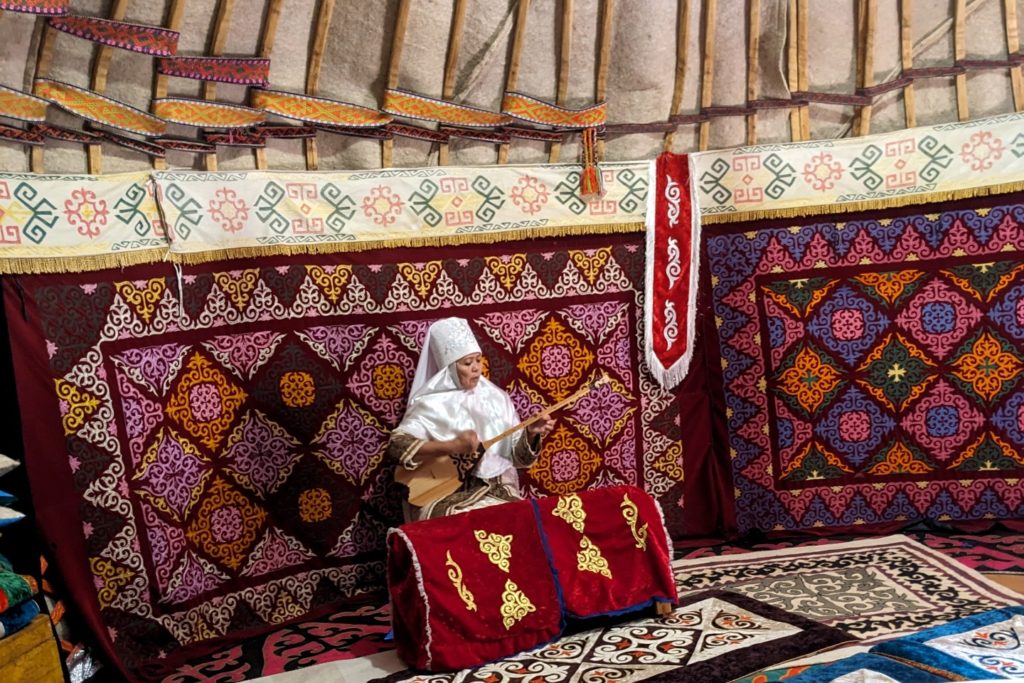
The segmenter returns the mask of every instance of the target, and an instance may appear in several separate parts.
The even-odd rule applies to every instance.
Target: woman
[[[405,416],[390,437],[387,454],[399,467],[411,471],[453,459],[460,470],[461,486],[454,492],[420,506],[405,503],[406,521],[426,519],[521,499],[517,469],[529,467],[537,457],[541,437],[551,431],[555,421],[545,414],[528,427],[493,444],[477,457],[481,443],[520,423],[515,407],[506,393],[482,375],[481,350],[466,320],[459,318],[448,318],[435,321],[428,330],[415,375]]]

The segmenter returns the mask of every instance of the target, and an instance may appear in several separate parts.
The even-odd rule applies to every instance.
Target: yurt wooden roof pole
[[[279,19],[281,11],[282,0],[269,0],[259,41],[258,52],[258,57],[269,59],[272,53]],[[265,147],[257,147],[253,149],[256,168],[260,170],[268,169]]]
[[[512,46],[505,86],[505,91],[510,92],[515,90],[517,84],[519,68],[530,2],[529,0],[519,0],[515,24],[515,29],[512,40]],[[508,163],[510,143],[503,143],[499,146],[498,157],[498,164],[504,164]]]
[[[47,19],[41,19],[41,33],[34,74],[35,79],[48,77],[54,52],[55,30],[50,27]],[[40,145],[33,145],[30,150],[30,172],[41,173],[45,172],[44,159],[44,147]]]
[[[798,39],[797,44],[797,84],[800,92],[808,92],[810,88],[809,84],[808,71],[809,62],[808,57],[808,37],[809,15],[808,0],[797,0]],[[798,108],[801,134],[801,140],[810,140],[810,133],[809,104]]]
[[[318,10],[313,42],[307,67],[305,94],[312,96],[316,96],[318,92],[318,83],[332,15],[336,0],[321,0]],[[316,137],[304,139],[307,170],[317,170],[319,164],[317,142]]]
[[[689,18],[689,0],[679,0],[677,7],[677,30],[676,39],[677,43],[676,58],[676,64],[673,93],[670,114],[670,118],[681,113],[682,101],[684,91],[685,77],[688,61],[688,46],[687,37]],[[675,133],[675,129],[671,129],[665,135],[663,146],[663,151],[670,151]]]
[[[172,0],[168,10],[166,20],[164,26],[168,29],[174,31],[179,31],[184,14],[185,0]],[[153,99],[163,98],[167,96],[168,90],[168,76],[160,73],[158,69],[154,78],[153,95]],[[166,160],[158,157],[152,157],[152,162],[154,169],[161,170],[166,168]]]
[[[704,30],[704,39],[702,55],[701,106],[702,111],[712,106],[712,101],[714,66],[714,52],[717,10],[717,0],[705,0],[705,13],[703,18]],[[698,140],[698,151],[704,151],[708,149],[710,125],[709,119],[700,122]]]
[[[457,70],[458,57],[461,46],[467,4],[467,0],[456,0],[454,8],[445,67],[442,91],[442,99],[449,100],[453,97],[454,93]],[[439,143],[439,156],[438,161],[439,165],[447,165],[449,161],[449,144],[446,140]]]
[[[410,0],[400,0],[395,25],[390,55],[386,88],[391,89],[397,87],[401,56],[404,45],[404,40],[408,22],[410,7]],[[386,168],[391,166],[393,162],[393,139],[383,139],[382,144],[382,167]]]
[[[560,39],[560,54],[556,102],[560,106],[566,106],[568,93],[570,63],[574,0],[562,0],[561,34]],[[549,163],[558,163],[560,155],[561,142],[552,142],[549,153]]]
[[[113,48],[106,45],[98,44],[95,49],[90,80],[90,89],[97,93],[102,94],[106,91],[107,79]],[[102,174],[102,146],[98,143],[86,145],[88,157],[88,173],[93,174]],[[128,0],[116,0],[112,7],[109,19],[119,21],[124,19],[128,4]]]
[[[1006,31],[1007,51],[1009,57],[1020,54],[1020,47],[1016,6],[1016,0],[1004,0],[1004,11]],[[1024,80],[1020,63],[1010,67],[1014,107],[1016,111],[1024,110]]]
[[[607,96],[607,80],[610,63],[610,54],[612,31],[612,24],[615,7],[615,0],[603,0],[601,11],[601,20],[595,92],[595,102],[599,103],[605,101]],[[597,160],[603,160],[605,151],[605,142],[602,138],[597,140]]]
[[[966,0],[956,0],[955,11],[954,52],[955,63],[966,58]],[[959,73],[955,77],[958,118],[961,122],[969,119],[969,113],[967,89],[967,73]]]
[[[759,60],[760,0],[748,0],[747,80],[747,103],[758,99],[759,90],[758,86],[759,76]],[[757,114],[755,110],[746,115],[746,145],[754,145],[757,141]]]
[[[215,20],[211,44],[208,50],[208,55],[216,57],[223,54],[230,23],[234,0],[219,0],[217,7],[217,12]],[[204,81],[202,87],[203,99],[211,101],[216,100],[216,83],[212,81]],[[216,152],[204,154],[204,163],[207,171],[217,171],[217,159]]]
[[[858,41],[859,87],[866,88],[874,84],[874,46],[877,12],[877,5],[876,0],[860,0],[858,25],[861,35]],[[861,136],[870,134],[872,110],[872,104],[861,106],[856,115],[855,134]]]
[[[901,56],[901,67],[904,72],[912,68],[913,60],[912,21],[912,0],[900,0],[899,10],[901,27],[900,34]],[[903,87],[903,98],[906,127],[911,128],[916,127],[916,117],[913,80]]]
[[[798,80],[798,44],[799,40],[797,0],[789,0],[787,8],[787,85],[791,93],[799,91]],[[802,140],[802,127],[800,113],[798,108],[790,108],[790,131],[791,141],[797,141]]]

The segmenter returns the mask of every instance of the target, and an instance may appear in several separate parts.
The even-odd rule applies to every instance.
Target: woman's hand
[[[527,427],[527,432],[530,437],[545,436],[552,431],[555,424],[555,421],[547,413],[541,413],[538,419]]]
[[[457,433],[454,439],[449,442],[452,447],[452,453],[459,454],[472,454],[476,452],[480,444],[479,438],[477,434],[474,430],[465,430]]]

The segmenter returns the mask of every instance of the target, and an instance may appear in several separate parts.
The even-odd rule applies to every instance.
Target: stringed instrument
[[[457,491],[461,485],[457,466],[450,456],[444,455],[433,458],[412,471],[401,467],[396,468],[394,477],[397,482],[404,484],[409,488],[408,499],[410,504],[421,507],[445,497]],[[607,376],[602,373],[571,395],[527,419],[489,439],[481,441],[477,452],[480,456],[493,445],[529,426],[545,415],[549,415],[571,404],[599,386],[608,382]]]

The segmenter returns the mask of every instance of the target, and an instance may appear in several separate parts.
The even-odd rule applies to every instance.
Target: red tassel
[[[583,130],[581,137],[582,161],[583,167],[580,180],[580,197],[588,201],[602,197],[604,193],[603,183],[597,157],[597,129],[592,127]]]

